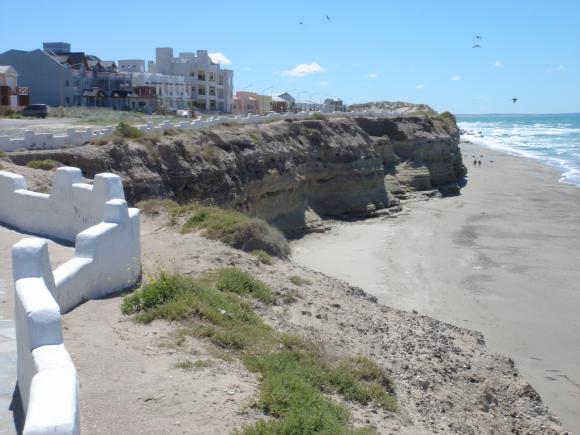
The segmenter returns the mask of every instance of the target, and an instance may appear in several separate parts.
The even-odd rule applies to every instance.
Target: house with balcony
[[[0,115],[10,110],[18,110],[29,104],[29,89],[25,87],[18,87],[18,73],[11,65],[0,65]]]
[[[259,95],[254,92],[238,91],[234,97],[233,109],[233,113],[239,115],[256,114],[260,113],[260,106]]]
[[[43,43],[43,50],[39,49],[30,51],[12,50],[0,54],[0,64],[11,64],[18,73],[21,85],[35,90],[30,103],[47,104],[51,106],[90,106],[113,107],[113,93],[122,89],[130,83],[130,77],[125,73],[119,72],[115,61],[104,61],[93,55],[88,55],[83,52],[72,52],[70,44],[62,42]]]

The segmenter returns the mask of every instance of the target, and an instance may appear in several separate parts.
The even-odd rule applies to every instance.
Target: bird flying
[[[512,102],[515,103],[518,101],[518,98],[512,98]]]
[[[329,16],[327,14],[326,18],[329,23],[331,20]]]
[[[298,24],[303,25],[303,22],[301,21],[298,22],[300,23]]]
[[[480,48],[482,47],[478,44],[475,44],[475,46],[474,44],[472,48]]]
[[[482,39],[482,37],[478,35],[477,34],[476,39]]]

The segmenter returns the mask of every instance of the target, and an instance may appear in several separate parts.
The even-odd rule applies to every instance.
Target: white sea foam
[[[558,169],[562,174],[561,181],[574,184],[580,187],[580,115],[542,115],[504,116],[498,115],[459,117],[459,127],[464,131],[462,138],[467,139],[486,147],[508,153],[538,160]]]

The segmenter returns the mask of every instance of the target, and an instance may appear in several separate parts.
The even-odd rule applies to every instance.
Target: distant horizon
[[[508,112],[504,113],[452,113],[456,116],[532,116],[555,115],[580,115],[580,112],[565,112],[543,113],[517,113],[513,112],[509,113]]]

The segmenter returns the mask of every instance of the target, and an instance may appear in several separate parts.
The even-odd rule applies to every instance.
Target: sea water
[[[458,126],[463,130],[462,140],[469,140],[475,143],[494,149],[538,160],[559,170],[562,174],[560,181],[580,186],[580,114],[509,115],[457,115]]]

